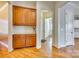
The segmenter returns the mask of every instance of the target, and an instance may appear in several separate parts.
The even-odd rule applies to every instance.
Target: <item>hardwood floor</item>
[[[17,49],[12,52],[0,51],[0,58],[46,58],[51,57],[49,58],[54,57],[67,57],[62,54],[58,54],[58,52],[57,52],[55,47],[54,49],[55,51],[53,53],[53,50],[51,54],[44,54],[48,52],[46,51],[44,51],[45,53],[42,52],[40,48],[39,50],[34,47],[30,47],[32,48],[27,48]]]
[[[69,46],[62,48],[58,49],[58,53],[61,54],[66,55],[68,57],[75,58],[79,58],[79,37],[78,39],[74,39],[75,41],[75,45],[73,46]]]
[[[2,50],[0,51],[0,58],[68,58],[68,57],[71,57],[72,58],[72,57],[74,58],[74,57],[79,58],[79,45],[78,44],[79,44],[79,39],[75,39],[75,46],[68,46],[64,48],[57,49],[58,48],[52,47],[52,48],[49,47],[46,45],[46,43],[44,43],[42,44],[43,45],[41,49],[36,49],[35,47],[23,48],[22,49],[16,49],[14,51],[11,52],[3,51]],[[46,46],[44,46],[45,44]],[[46,48],[46,46],[48,47]]]
[[[31,58],[36,57],[34,58],[40,57],[38,58],[43,57],[47,57],[43,55],[41,55],[41,54],[39,50],[38,50],[34,47],[30,48],[27,48],[17,49],[12,52],[8,53],[9,52],[1,52],[0,55],[1,53],[0,57],[5,58],[5,57],[8,58],[14,58],[12,57],[17,58]]]
[[[52,47],[46,44],[48,43],[42,43],[42,48],[41,49],[37,49],[34,47],[25,48],[19,49],[15,49],[15,50],[11,52],[3,51],[1,49],[0,54],[0,58],[46,58],[59,57],[67,57],[62,55],[64,54],[58,54],[58,52],[57,48],[53,47],[53,49],[49,47]]]

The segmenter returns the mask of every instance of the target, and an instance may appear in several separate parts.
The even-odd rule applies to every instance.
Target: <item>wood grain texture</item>
[[[37,45],[36,44],[36,35],[32,34],[14,34],[13,37],[13,46],[14,48],[18,48],[29,47]]]
[[[25,48],[19,49],[15,49],[14,51],[10,52],[0,51],[0,58],[58,58],[67,57],[65,58],[70,57],[72,57],[70,55],[65,53],[64,50],[60,49],[62,50],[55,48],[54,46],[51,50],[51,53],[50,50],[50,49],[47,45],[47,49],[46,46],[45,47],[43,43],[42,46],[43,44],[42,48],[38,49],[37,49],[34,47]],[[61,53],[61,50],[63,51]]]
[[[26,47],[33,46],[37,45],[36,44],[36,35],[32,34],[27,34],[25,35],[26,39],[25,37],[26,41]]]
[[[15,50],[12,52],[11,53],[0,51],[0,57],[5,58],[35,58],[48,57],[46,56],[42,54],[41,54],[40,50],[38,50],[34,47],[30,48],[26,48]],[[3,56],[2,57],[2,55],[3,55]]]
[[[13,48],[21,48],[25,47],[25,35],[21,34],[16,34],[14,35],[13,36]]]
[[[75,39],[75,46],[67,46],[68,47],[60,48],[60,49],[57,49],[58,48],[52,47],[52,49],[51,49],[51,53],[49,53],[50,52],[50,48],[46,45],[44,43],[42,44],[42,48],[39,49],[37,49],[35,47],[23,48],[22,49],[16,49],[13,51],[12,52],[6,52],[6,51],[3,51],[2,50],[0,51],[0,58],[74,58],[75,57],[75,58],[79,58],[79,39]],[[46,46],[48,47],[46,48]],[[49,52],[48,51],[49,51]]]
[[[13,6],[13,24],[16,25],[24,25],[25,24],[24,15],[24,9],[21,9],[23,8]]]
[[[18,6],[13,6],[13,23],[14,25],[18,25],[21,26],[19,25],[26,26],[26,25],[29,26],[35,26],[36,24],[36,10],[34,9],[26,8]]]
[[[34,47],[29,47],[31,48],[27,48],[17,49],[11,52],[1,51],[0,52],[0,58],[56,58],[60,57],[58,58],[67,57],[65,58],[69,57],[70,57],[70,56],[64,53],[59,53],[57,49],[54,47],[52,53],[48,54],[46,53],[47,51],[45,49],[44,53],[41,49],[37,49]]]

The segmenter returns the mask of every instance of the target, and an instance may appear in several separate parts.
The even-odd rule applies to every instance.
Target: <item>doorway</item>
[[[37,20],[38,18],[37,22],[37,26],[38,28],[36,29],[40,31],[37,31],[37,48],[39,49],[40,48],[42,53],[45,55],[48,55],[50,57],[49,55],[53,55],[51,54],[52,52],[52,47],[53,43],[52,45],[53,37],[53,19],[54,15],[53,17],[53,11],[54,11],[52,6],[54,5],[52,3],[54,2],[47,2],[49,1],[43,2],[39,1],[41,2],[37,2],[37,10],[38,8],[37,13]],[[49,4],[48,5],[48,3],[49,3]]]
[[[78,17],[78,12],[79,11],[76,5],[74,4],[74,2],[72,3],[72,2],[67,3],[66,5],[65,5],[60,9],[60,18],[61,20],[60,20],[60,33],[61,34],[60,37],[61,39],[59,39],[59,43],[61,44],[59,46],[61,46],[60,51],[59,52],[62,52],[71,57],[79,57],[79,48],[78,47],[79,46],[79,38],[78,38],[79,36],[78,36],[78,28],[79,26],[77,26],[79,23],[78,22],[79,17]],[[62,33],[64,34],[63,38],[62,38]],[[62,43],[62,39],[64,43]],[[62,15],[63,15],[63,18]],[[61,11],[62,10],[62,11]],[[62,24],[63,24],[63,25]],[[63,46],[62,45],[63,45]],[[63,47],[63,48],[62,48]]]
[[[52,38],[53,34],[52,30],[53,32],[52,28],[53,30],[52,26],[53,24],[52,17],[52,12],[48,10],[42,10],[41,17],[42,15],[43,25],[43,29],[42,27],[43,31],[43,39],[41,41],[41,46],[42,52],[46,54],[47,55],[51,55],[52,51],[52,42],[53,36]],[[46,49],[46,53],[45,51]]]

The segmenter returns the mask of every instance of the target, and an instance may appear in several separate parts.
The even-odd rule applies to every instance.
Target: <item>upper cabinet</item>
[[[28,26],[35,26],[36,24],[36,14],[35,10],[29,9],[25,9],[25,24]]]
[[[24,25],[25,23],[25,22],[24,19],[25,21],[24,16],[24,9],[23,9],[19,7],[13,6],[13,25]]]
[[[34,9],[27,8],[15,6],[13,6],[13,25],[24,26],[35,26],[36,24],[36,10]]]

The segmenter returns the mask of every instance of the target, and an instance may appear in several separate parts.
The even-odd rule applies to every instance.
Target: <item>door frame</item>
[[[66,29],[64,29],[65,27],[64,28],[61,28],[61,26],[60,26],[61,23],[60,23],[60,21],[62,19],[62,20],[65,19],[65,10],[68,9],[71,7],[74,10],[75,9],[75,4],[70,2],[66,3],[65,5],[58,9],[58,18],[59,20],[58,21],[59,22],[59,25],[58,25],[58,48],[65,47],[69,45],[74,45],[74,33],[73,33],[73,39],[72,40],[73,40],[73,43],[72,44],[68,44],[66,43],[66,39],[65,38],[66,38],[66,34],[64,33],[64,35],[63,35],[64,37],[62,38],[61,31],[63,31],[64,32]],[[74,28],[73,28],[73,32],[74,32]],[[63,42],[61,40],[63,40]],[[63,15],[62,15],[63,14]],[[65,21],[65,20],[64,20]],[[63,39],[64,39],[64,40]]]

